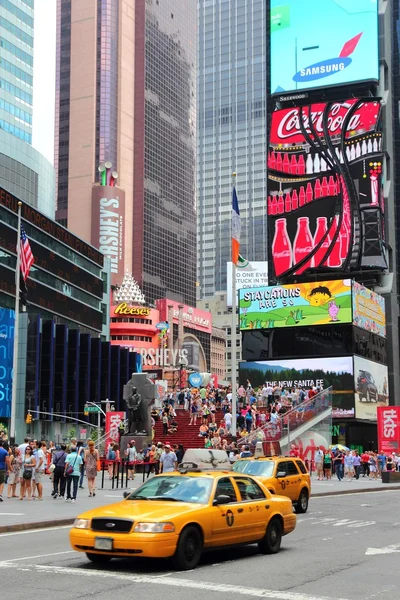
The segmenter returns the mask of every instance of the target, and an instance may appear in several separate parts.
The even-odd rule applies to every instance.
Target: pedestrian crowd
[[[331,479],[333,473],[340,482],[345,478],[349,481],[358,480],[362,477],[375,480],[381,477],[384,471],[400,471],[400,454],[386,454],[382,451],[365,451],[360,454],[358,450],[338,449],[326,450],[321,447],[317,447],[314,457],[315,470],[318,480]]]

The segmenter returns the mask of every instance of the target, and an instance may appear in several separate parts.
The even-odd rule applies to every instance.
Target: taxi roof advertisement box
[[[125,230],[125,193],[122,189],[112,186],[103,186],[97,185],[92,187],[92,217],[91,242],[103,254],[110,259],[111,265],[111,284],[116,285],[121,283],[124,276],[124,252]]]
[[[378,450],[387,453],[400,451],[400,406],[389,406],[387,407],[377,407],[377,414],[378,438]]]
[[[355,82],[379,80],[378,44],[378,0],[271,0],[271,90],[273,94],[306,90],[330,86],[341,86]]]

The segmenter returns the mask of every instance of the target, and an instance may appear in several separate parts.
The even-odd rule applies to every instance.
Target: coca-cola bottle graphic
[[[341,253],[341,238],[340,232],[336,239],[336,241],[329,256],[326,264],[330,267],[336,268],[341,266],[342,262]],[[332,240],[335,234],[338,229],[339,217],[340,216],[336,215],[330,229],[329,234]]]
[[[321,196],[321,186],[320,181],[321,180],[317,179],[314,188],[314,195],[315,199],[320,198]]]
[[[290,165],[289,158],[287,153],[285,153],[284,156],[282,166],[284,172],[289,173],[290,169]]]
[[[270,196],[268,196],[267,209],[267,213],[268,215],[272,215],[272,204],[273,198]]]
[[[283,214],[284,212],[284,202],[283,195],[279,195],[278,197],[277,206],[277,214]]]
[[[324,197],[328,196],[329,189],[328,186],[328,182],[326,177],[323,177],[322,182],[322,187],[321,185],[322,192],[322,196]]]
[[[286,226],[286,218],[278,218],[275,224],[275,233],[272,245],[272,253],[275,273],[277,277],[292,267],[292,249]]]
[[[297,173],[298,175],[302,175],[305,174],[306,167],[305,165],[304,156],[302,155],[299,156],[297,167]]]
[[[332,196],[336,195],[336,185],[333,176],[331,176],[330,175],[328,184],[329,190],[329,195]]]
[[[299,206],[301,207],[305,205],[306,200],[306,196],[304,186],[301,186],[299,196]]]
[[[308,203],[312,202],[313,198],[313,192],[312,187],[310,181],[307,185],[306,192],[306,203]]]
[[[309,217],[300,217],[297,221],[297,230],[293,246],[294,265],[298,264],[301,260],[305,259],[312,251],[313,247],[313,241],[309,226]],[[311,258],[307,262],[296,271],[296,274],[301,274],[307,269],[313,266],[313,259]]]
[[[314,238],[314,248],[318,245],[326,233],[328,228],[327,223],[327,217],[317,217],[317,223],[316,232]],[[314,256],[314,267],[322,266],[321,265],[326,255],[329,248],[331,242],[330,238],[328,234],[321,246],[317,251]]]
[[[290,165],[290,173],[295,175],[298,171],[296,156],[293,154],[291,158]]]
[[[281,153],[277,153],[276,156],[276,170],[278,171],[282,171],[282,157]]]
[[[296,210],[298,207],[299,203],[297,191],[298,190],[294,189],[292,195],[292,210]]]
[[[290,193],[286,193],[285,198],[285,211],[286,213],[291,212],[292,208],[292,202],[291,198]]]

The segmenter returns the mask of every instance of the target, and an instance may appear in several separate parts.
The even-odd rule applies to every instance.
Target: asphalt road
[[[205,555],[199,567],[191,572],[173,572],[170,563],[161,561],[115,559],[103,569],[88,562],[84,554],[79,554],[69,550],[68,527],[16,532],[0,535],[0,568],[1,596],[15,600],[25,600],[33,594],[43,600],[65,600],[82,598],[89,596],[97,600],[138,597],[154,600],[203,600],[206,593],[208,600],[239,600],[244,597],[268,598],[272,600],[391,600],[400,596],[400,579],[399,568],[400,539],[399,490],[317,498],[311,499],[309,513],[298,518],[298,525],[294,533],[284,538],[281,552],[274,556],[259,556],[256,546]]]

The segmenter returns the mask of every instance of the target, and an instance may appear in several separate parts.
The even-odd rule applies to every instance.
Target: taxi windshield
[[[157,476],[148,481],[141,486],[127,497],[127,500],[144,500],[151,501],[184,502],[202,504],[208,503],[210,496],[213,482],[212,479],[201,477],[177,476],[169,477],[161,476]]]
[[[233,466],[233,470],[237,472],[249,474],[250,475],[266,477],[271,477],[273,474],[275,463],[271,461],[264,461],[244,460],[240,460],[235,462]]]

